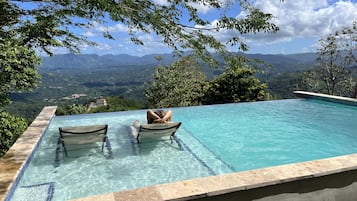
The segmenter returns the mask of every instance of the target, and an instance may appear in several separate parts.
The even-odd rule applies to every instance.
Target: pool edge
[[[304,98],[308,98],[320,100],[337,103],[348,105],[357,106],[357,99],[353,98],[337,96],[329,95],[325,94],[317,93],[302,91],[295,91],[293,92],[297,97]]]
[[[16,187],[18,181],[21,176],[22,172],[26,167],[28,163],[31,158],[33,151],[38,145],[50,122],[55,115],[55,112],[58,106],[45,106],[36,118],[27,128],[24,132],[17,140],[7,152],[0,160],[0,200],[3,201],[10,199],[12,193]]]

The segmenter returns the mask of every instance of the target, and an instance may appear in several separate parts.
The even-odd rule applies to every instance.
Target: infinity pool
[[[177,108],[173,108],[173,121],[181,121],[182,125],[177,133],[174,143],[164,139],[149,141],[137,144],[130,134],[129,126],[137,119],[145,123],[146,111],[135,111],[67,116],[58,116],[53,119],[39,147],[30,164],[25,171],[11,200],[28,200],[29,196],[37,200],[64,200],[176,181],[194,178],[259,168],[318,159],[349,154],[357,152],[357,136],[353,135],[357,127],[357,107],[308,99],[288,99],[290,100],[269,101],[250,103],[230,104]],[[56,151],[58,136],[58,127],[67,126],[94,125],[97,124],[109,124],[108,134],[113,152],[113,159],[108,158],[108,152],[105,148],[104,154],[99,147],[87,147],[70,151],[68,157]]]

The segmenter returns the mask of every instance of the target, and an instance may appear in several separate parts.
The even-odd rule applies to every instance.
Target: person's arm
[[[172,120],[172,112],[173,111],[169,110],[168,111],[164,117],[161,119],[165,122],[171,122]]]
[[[166,123],[166,121],[162,119],[156,119],[152,122],[155,123]]]

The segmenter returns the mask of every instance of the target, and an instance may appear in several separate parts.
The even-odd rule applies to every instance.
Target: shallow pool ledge
[[[238,200],[242,201],[255,200],[263,201],[280,200],[351,200],[357,196],[357,160],[357,154],[353,154],[342,156],[305,162],[265,168],[201,178],[194,179],[164,184],[131,190],[117,192],[72,200],[73,201],[95,201],[99,200],[112,201],[145,201],[172,200],[215,200],[219,201]]]
[[[42,134],[44,133],[48,126],[55,113],[57,106],[48,106],[43,108],[41,112],[25,131],[17,140],[15,143],[1,159],[0,162],[0,199],[1,201],[5,200],[8,194],[11,194],[12,191],[17,182],[16,180],[28,163],[28,159],[30,159],[33,152],[41,138]]]
[[[317,93],[302,91],[296,91],[292,92],[298,97],[305,98],[310,98],[315,99],[332,102],[344,104],[350,105],[357,106],[357,99],[353,98],[337,96],[329,95],[325,94]]]

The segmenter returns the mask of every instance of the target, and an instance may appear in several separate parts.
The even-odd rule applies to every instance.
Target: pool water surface
[[[165,139],[146,141],[138,145],[135,140],[130,134],[130,125],[137,119],[145,123],[146,111],[135,111],[66,116],[58,116],[53,119],[39,147],[30,164],[25,171],[11,200],[26,200],[30,194],[41,195],[48,200],[64,200],[117,191],[194,178],[272,166],[318,159],[349,154],[357,152],[357,137],[353,134],[357,127],[357,107],[308,99],[291,99],[286,100],[190,107],[172,108],[174,121],[181,121],[182,125],[176,134],[176,138],[173,143]],[[67,126],[96,125],[96,124],[109,124],[108,135],[113,153],[113,159],[109,158],[107,149],[102,153],[99,145],[71,150],[66,158],[62,152],[56,152],[57,142],[59,135],[57,128]]]

